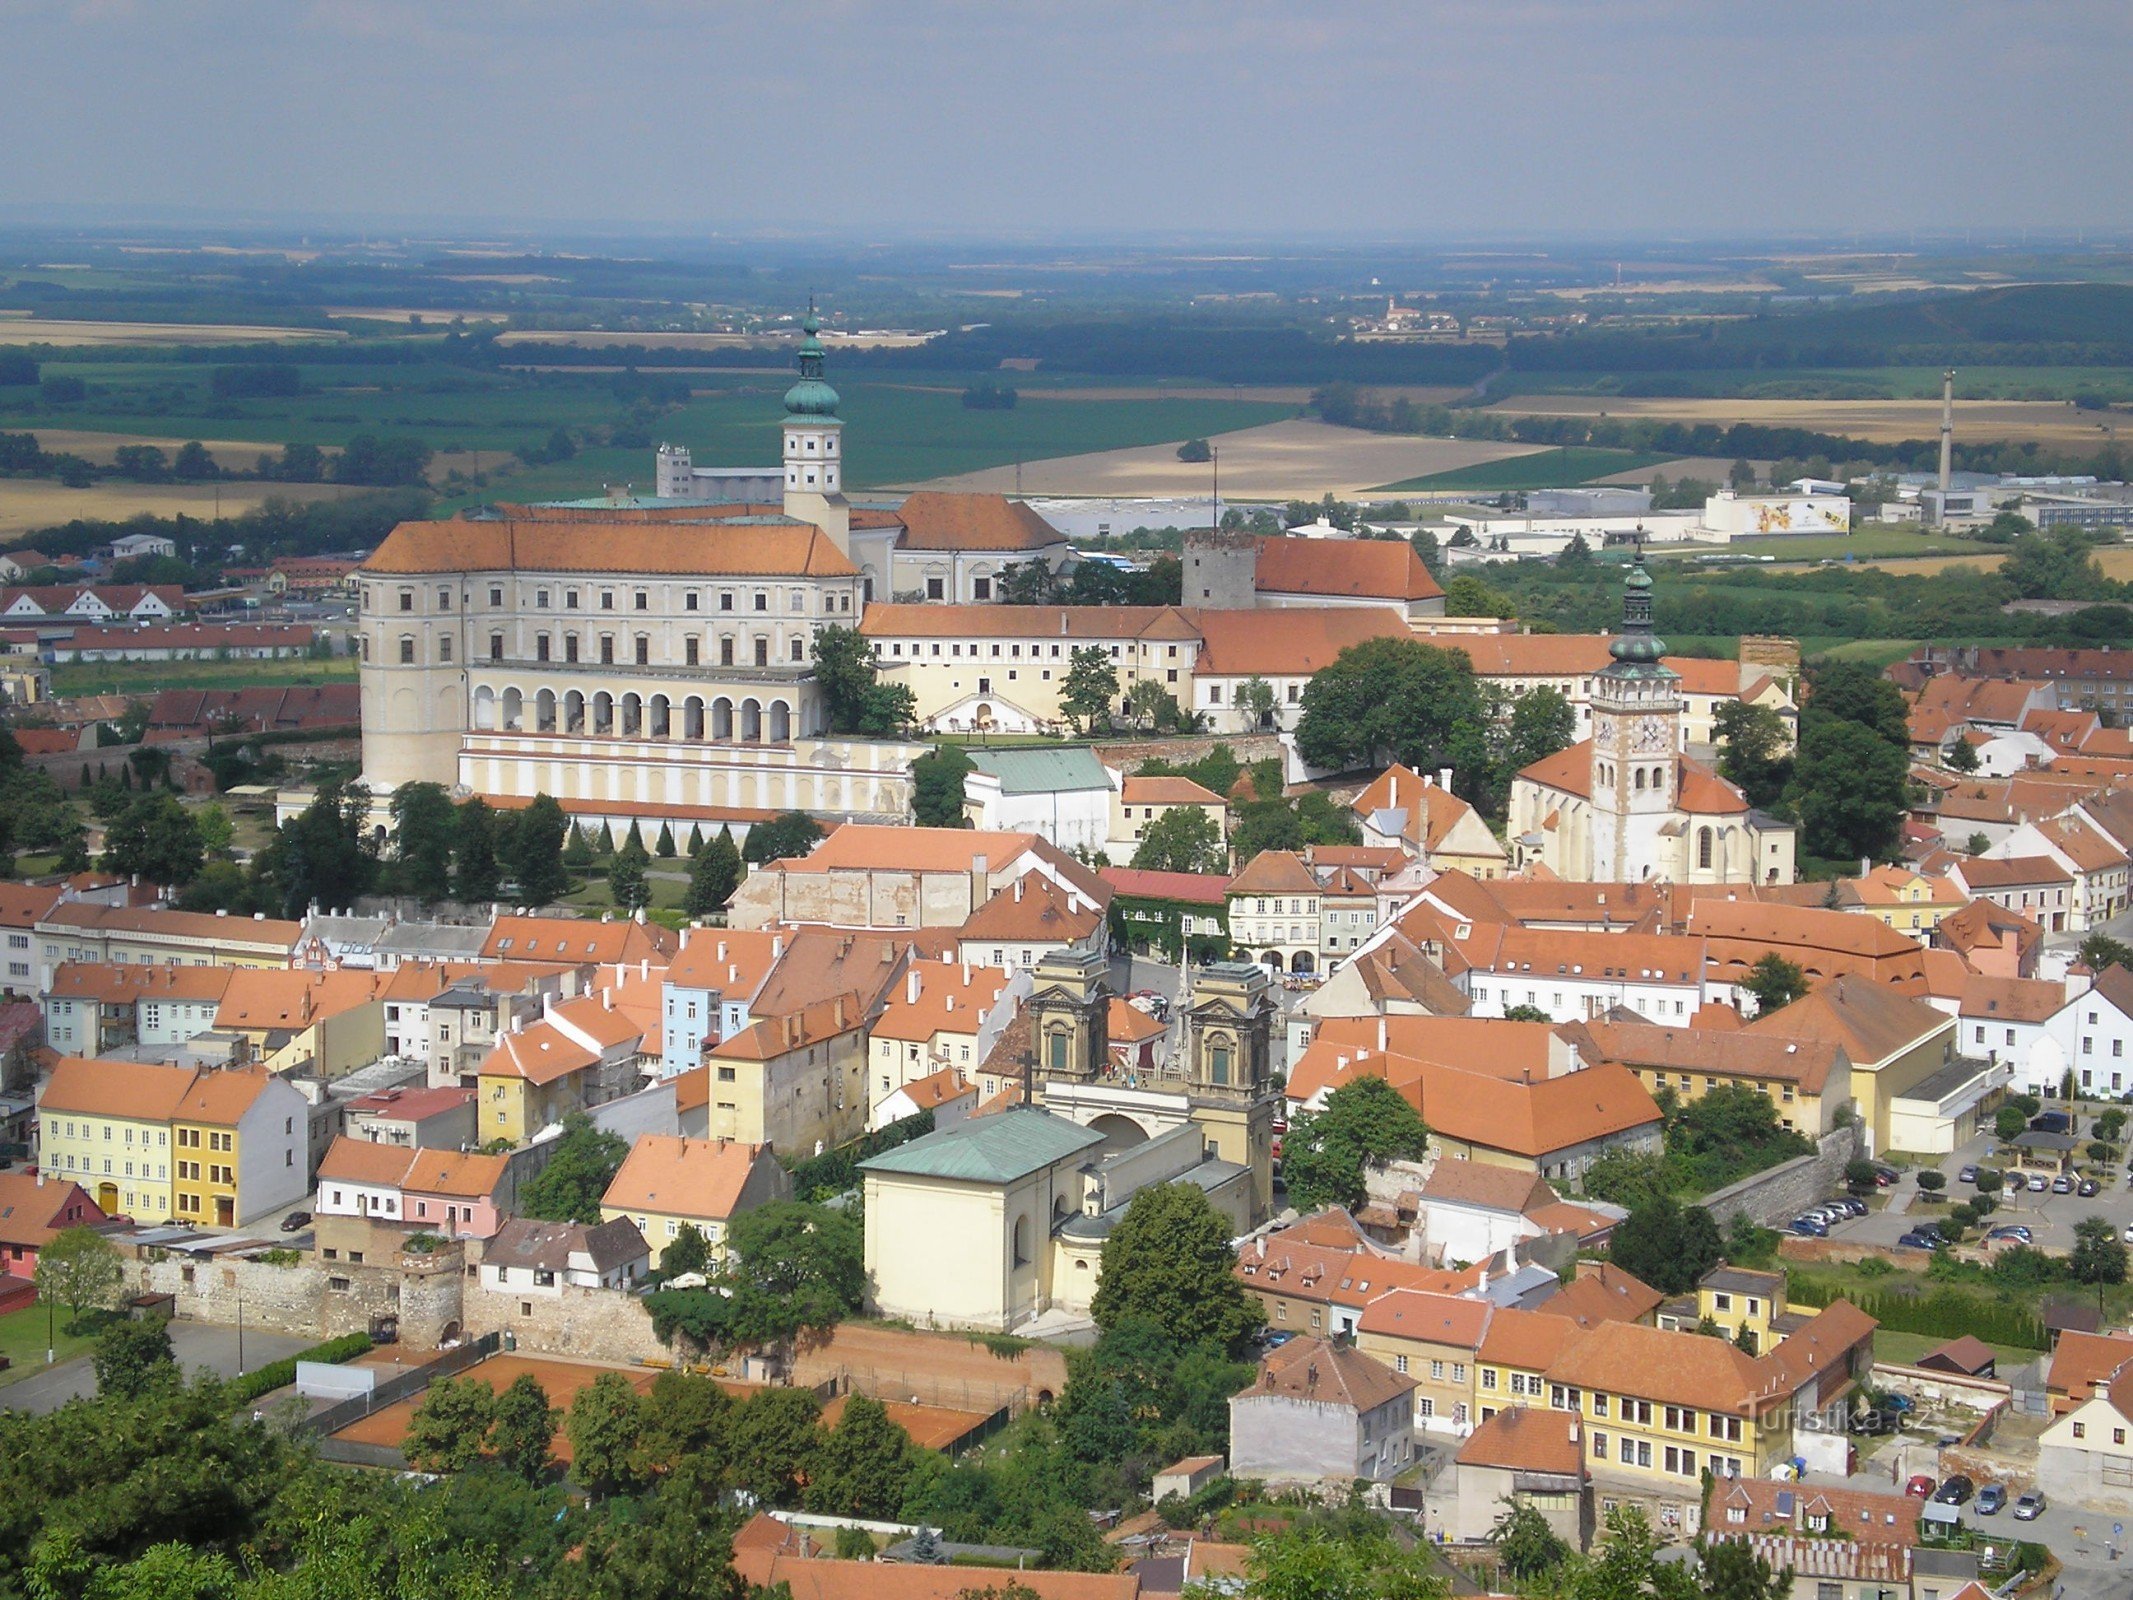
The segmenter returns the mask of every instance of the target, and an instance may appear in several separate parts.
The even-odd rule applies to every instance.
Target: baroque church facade
[[[1651,579],[1639,561],[1626,579],[1622,631],[1609,643],[1610,664],[1595,676],[1591,701],[1593,735],[1523,769],[1512,782],[1508,828],[1516,868],[1540,867],[1566,881],[1785,884],[1796,881],[1794,825],[1751,807],[1739,788],[1687,753],[1679,675],[1663,662],[1664,644],[1654,633]]]

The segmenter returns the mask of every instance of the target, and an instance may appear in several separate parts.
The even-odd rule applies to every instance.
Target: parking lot
[[[2107,1218],[2121,1237],[2133,1221],[2133,1189],[2128,1189],[2122,1169],[2111,1181],[2103,1182],[2097,1195],[2014,1192],[2012,1173],[1998,1196],[1999,1205],[1983,1225],[1987,1228],[2016,1224],[2030,1228],[2036,1248],[2063,1255],[2073,1247],[2075,1224],[2093,1215]],[[1830,1228],[1831,1240],[1893,1246],[1902,1234],[1944,1213],[1950,1204],[1975,1197],[1976,1189],[1958,1178],[1964,1166],[2001,1167],[1998,1141],[1987,1136],[1969,1143],[1937,1164],[1947,1179],[1946,1204],[1932,1205],[1916,1185],[1916,1169],[1906,1170],[1892,1188],[1880,1192],[1888,1199],[1885,1207]]]

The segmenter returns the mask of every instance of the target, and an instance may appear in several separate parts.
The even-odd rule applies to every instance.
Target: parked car
[[[1984,1485],[1978,1491],[1973,1509],[1978,1516],[1997,1515],[2007,1504],[2006,1488],[2003,1484],[1995,1482]]]
[[[2020,1243],[2026,1245],[2034,1243],[2031,1229],[2023,1225],[2015,1224],[1998,1226],[1990,1230],[1986,1235],[1987,1241],[2003,1241]]]
[[[289,1213],[280,1223],[280,1232],[293,1233],[310,1226],[314,1219],[312,1213],[300,1210]]]
[[[2072,1192],[2073,1186],[2072,1179],[2063,1173],[2053,1180],[2050,1187],[2052,1193],[2064,1195]]]
[[[2029,1521],[2035,1520],[2047,1506],[2046,1496],[2040,1491],[2028,1491],[2018,1497],[2013,1508],[2013,1516],[2016,1520]]]
[[[1907,1479],[1904,1490],[1905,1495],[1927,1500],[1932,1497],[1935,1487],[1934,1480],[1929,1475],[1919,1474]]]
[[[2046,1111],[2032,1118],[2029,1125],[2032,1130],[2058,1134],[2067,1134],[2071,1132],[2071,1118],[2068,1113],[2057,1111]]]
[[[2128,1224],[2123,1231],[2122,1237],[2125,1243],[2133,1243],[2133,1224]]]
[[[2083,1177],[2077,1186],[2077,1192],[2079,1196],[2084,1198],[2093,1197],[2099,1193],[2100,1187],[2099,1183],[2093,1178]]]
[[[1914,1230],[1901,1235],[1897,1241],[1898,1247],[1931,1251],[1937,1249],[1943,1241],[1936,1235],[1928,1235]]]
[[[1960,1170],[1958,1176],[1959,1181],[1968,1184],[1975,1184],[1978,1176],[1978,1167],[1973,1164],[1966,1164]]]
[[[1851,1198],[1841,1198],[1830,1203],[1831,1207],[1846,1217],[1858,1217],[1866,1215],[1868,1209],[1863,1201]]]
[[[1877,1165],[1874,1170],[1874,1181],[1878,1187],[1886,1188],[1894,1185],[1898,1180],[1899,1174],[1897,1169],[1884,1165]]]
[[[1970,1478],[1962,1474],[1954,1474],[1945,1479],[1932,1497],[1935,1502],[1948,1505],[1962,1505],[1971,1498],[1974,1486]]]
[[[1806,1237],[1826,1237],[1828,1233],[1828,1226],[1817,1218],[1803,1215],[1792,1220],[1788,1230],[1795,1234]]]
[[[2027,1187],[2030,1192],[2039,1193],[2047,1192],[2051,1187],[2050,1180],[2043,1173],[2031,1173],[2028,1177]]]

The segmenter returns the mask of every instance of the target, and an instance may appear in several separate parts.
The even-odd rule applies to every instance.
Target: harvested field
[[[80,490],[32,480],[0,480],[0,537],[14,536],[78,519],[122,520],[140,514],[166,516],[181,513],[200,518],[213,517],[217,504],[215,485],[164,485],[100,484]],[[271,497],[299,500],[327,499],[343,492],[334,486],[228,481],[219,486],[221,515],[227,518],[257,507]]]
[[[1488,408],[1501,414],[1633,418],[1726,425],[1738,422],[1815,430],[1880,442],[1937,439],[1941,412],[1937,399],[1890,400],[1638,398],[1604,395],[1523,395]],[[2060,401],[1955,401],[1956,439],[2033,441],[2068,448],[2099,448],[2114,437],[2111,422]]]
[[[113,466],[118,448],[131,445],[157,446],[171,455],[190,439],[180,436],[137,435],[75,429],[32,427],[41,449],[48,454],[72,453],[98,466]],[[250,468],[261,453],[273,453],[272,447],[253,442],[218,439],[200,439],[222,468]]]
[[[1687,477],[1724,485],[1733,464],[1731,460],[1712,457],[1685,457],[1608,475],[1593,480],[1595,484],[1644,486],[1661,475],[1673,483]]]
[[[1541,446],[1372,434],[1304,419],[1292,419],[1221,434],[1214,442],[1220,453],[1221,492],[1233,499],[1317,499],[1327,492],[1352,500],[1377,486],[1536,452]],[[1206,494],[1210,485],[1210,466],[1178,462],[1175,443],[1027,461],[1019,468],[1022,492],[1033,495],[1166,496]],[[1016,488],[1017,469],[1004,467],[931,480],[925,488],[1012,493]]]
[[[174,345],[242,344],[267,341],[336,340],[347,337],[342,331],[253,325],[120,322],[36,318],[17,313],[0,312],[0,344],[47,344],[61,346]]]

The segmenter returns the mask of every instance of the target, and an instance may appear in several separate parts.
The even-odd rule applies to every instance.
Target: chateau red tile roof
[[[715,538],[684,524],[642,522],[591,512],[571,520],[516,517],[510,519],[402,522],[362,564],[361,574],[376,577],[511,571],[697,577],[855,577],[858,571],[821,529],[801,522],[726,526]]]
[[[1255,587],[1264,593],[1381,598],[1403,603],[1441,598],[1443,592],[1411,545],[1404,540],[1318,540],[1273,536],[1257,541]]]
[[[899,543],[902,548],[915,551],[975,551],[1030,552],[1067,544],[1066,536],[1023,502],[992,494],[917,490],[906,497],[896,513],[904,531]]]
[[[759,1163],[773,1161],[767,1146],[720,1139],[692,1139],[660,1134],[639,1135],[601,1198],[603,1206],[634,1212],[724,1221],[732,1217]]]
[[[1427,642],[1466,653],[1477,675],[1486,678],[1574,678],[1596,674],[1610,664],[1608,635],[1544,634],[1460,634],[1427,638]]]
[[[1260,610],[1201,610],[1188,613],[1199,629],[1202,642],[1194,672],[1201,676],[1285,678],[1305,678],[1332,664],[1347,648],[1378,638],[1413,638],[1400,611],[1366,605],[1317,608],[1279,608]]]
[[[1736,1015],[1734,1028],[1720,1031],[1701,1026],[1687,1028],[1596,1020],[1573,1025],[1573,1037],[1583,1038],[1585,1057],[1666,1073],[1688,1073],[1789,1083],[1805,1094],[1820,1094],[1843,1057],[1841,1046],[1833,1040],[1795,1039],[1740,1029]]]
[[[1128,805],[1170,805],[1185,804],[1207,806],[1223,806],[1223,798],[1189,778],[1166,775],[1147,776],[1129,775],[1121,779],[1121,803]]]
[[[1321,891],[1318,881],[1295,851],[1261,850],[1229,883],[1227,892],[1230,896],[1247,895],[1316,895]]]
[[[1370,1302],[1364,1309],[1357,1327],[1363,1332],[1457,1346],[1472,1350],[1479,1349],[1496,1306],[1486,1300],[1411,1289],[1395,1289]]]
[[[1674,757],[1677,772],[1676,795],[1679,809],[1690,815],[1743,815],[1750,809],[1741,791],[1698,761],[1684,755]],[[1591,765],[1593,754],[1592,740],[1581,741],[1527,766],[1518,773],[1518,779],[1566,794],[1590,798],[1592,791]]]
[[[1103,923],[1102,907],[1074,889],[1064,888],[1034,869],[1010,885],[998,890],[964,922],[960,930],[962,939],[1078,943],[1091,937]]]
[[[1416,1379],[1396,1372],[1350,1346],[1318,1338],[1306,1337],[1292,1340],[1263,1356],[1256,1382],[1231,1398],[1233,1402],[1263,1397],[1307,1400],[1325,1404],[1344,1404],[1363,1414],[1405,1397],[1416,1387]]]
[[[1855,1066],[1870,1068],[1914,1046],[1935,1033],[1955,1026],[1955,1019],[1929,1005],[1858,975],[1842,975],[1812,988],[1808,994],[1750,1025],[1749,1033],[1830,1042],[1840,1045]]]
[[[1580,1263],[1577,1276],[1549,1297],[1531,1308],[1540,1314],[1567,1318],[1588,1329],[1603,1322],[1642,1322],[1653,1315],[1666,1296],[1624,1270],[1607,1263]]]

